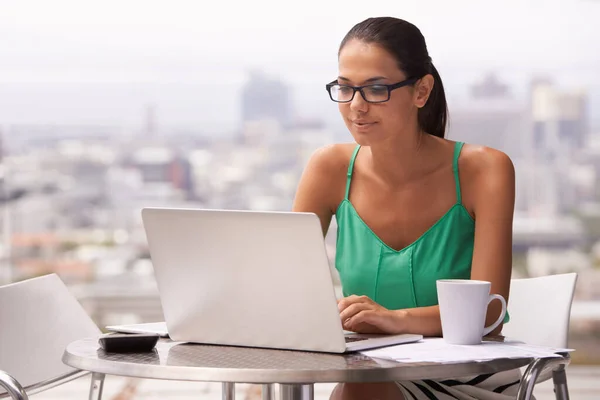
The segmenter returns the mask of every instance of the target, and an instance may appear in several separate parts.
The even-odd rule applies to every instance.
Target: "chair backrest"
[[[577,276],[575,272],[541,277],[511,280],[508,308],[510,316],[510,321],[504,325],[502,333],[506,337],[523,341],[527,343],[544,346],[564,348],[568,346],[568,336],[571,308]]]
[[[52,274],[0,287],[0,369],[10,374],[24,387],[37,384],[72,373],[74,369],[63,364],[61,360],[64,350],[69,343],[76,340],[99,335],[100,331],[96,325],[57,275]],[[0,387],[0,393],[4,392]]]

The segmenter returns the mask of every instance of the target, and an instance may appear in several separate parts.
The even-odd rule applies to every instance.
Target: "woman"
[[[515,179],[512,161],[502,152],[484,147],[454,142],[444,138],[447,118],[447,107],[442,81],[429,56],[424,38],[418,28],[403,20],[385,17],[367,19],[352,28],[341,43],[338,56],[339,77],[326,86],[331,99],[339,104],[339,112],[357,144],[337,144],[320,149],[311,158],[302,177],[294,203],[293,211],[317,213],[325,235],[335,214],[338,226],[336,267],[339,272],[345,297],[339,301],[340,315],[344,329],[358,332],[415,333],[431,336],[442,336],[435,281],[444,278],[490,280],[492,292],[508,298],[511,270],[512,227]],[[431,381],[337,385],[332,398],[459,399],[507,399],[516,389],[519,378],[518,370],[505,373],[439,382]],[[487,313],[487,326],[496,320],[501,311],[500,302],[492,302]],[[501,325],[493,333],[500,333]]]

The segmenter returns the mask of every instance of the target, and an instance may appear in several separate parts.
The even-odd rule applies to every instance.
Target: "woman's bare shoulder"
[[[341,169],[343,170],[347,170],[353,152],[356,146],[356,143],[338,143],[334,144],[328,145],[319,148],[314,151],[309,161],[309,165],[312,164],[319,169],[324,169],[330,173]]]
[[[514,202],[515,182],[515,169],[512,161],[508,155],[499,150],[484,146],[468,144],[464,146],[459,159],[459,166],[461,185],[464,195],[464,201],[470,205],[470,210],[475,210],[483,205],[488,204],[500,200],[511,206]]]
[[[499,150],[480,145],[468,144],[464,144],[459,161],[459,168],[466,174],[472,177],[480,177],[481,174],[509,174],[514,173],[514,166],[509,156],[505,153]]]
[[[324,146],[314,151],[309,160],[304,170],[297,193],[295,204],[295,209],[306,210],[315,210],[322,209],[323,205],[328,209],[333,212],[344,197],[347,172],[351,156],[356,144],[350,143],[342,143]]]

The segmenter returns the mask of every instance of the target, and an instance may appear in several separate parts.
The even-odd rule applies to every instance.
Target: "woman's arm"
[[[485,149],[479,158],[480,165],[476,179],[476,192],[474,209],[475,219],[475,239],[471,279],[491,282],[491,294],[501,294],[508,303],[512,266],[512,244],[513,222],[515,199],[515,174],[514,167],[509,157],[503,153],[495,150]],[[489,305],[486,321],[486,326],[491,325],[500,315],[502,308],[499,301],[494,301]],[[502,323],[491,334],[499,334],[502,329]]]

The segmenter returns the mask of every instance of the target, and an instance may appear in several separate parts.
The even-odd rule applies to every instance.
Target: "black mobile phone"
[[[154,348],[160,337],[158,334],[148,333],[150,334],[142,333],[137,334],[110,334],[104,335],[99,338],[99,345],[107,352],[125,353],[128,352],[149,352]]]

